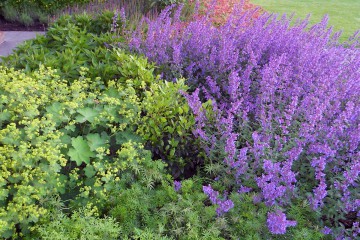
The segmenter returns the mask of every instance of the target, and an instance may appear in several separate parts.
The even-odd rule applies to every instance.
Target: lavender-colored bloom
[[[253,190],[252,188],[244,186],[241,186],[239,190],[238,189],[238,193],[247,193]]]
[[[112,19],[111,32],[115,32],[118,26],[117,22],[118,18],[118,13],[117,9],[114,13],[114,15]]]
[[[360,236],[360,226],[359,228],[360,223],[358,222],[354,222],[352,227],[353,237],[355,238],[359,236]]]
[[[330,233],[332,232],[331,228],[330,228],[326,226],[322,229],[322,231],[321,232],[326,235],[332,234]]]
[[[217,204],[218,206],[218,208],[216,210],[218,216],[222,216],[223,214],[227,212],[235,206],[231,200],[221,200],[219,197],[219,192],[216,191],[212,189],[211,185],[207,185],[209,186],[203,186],[203,190],[206,195],[208,195],[209,198],[212,204]],[[226,198],[226,196],[223,197]]]
[[[180,190],[182,186],[180,181],[175,180],[174,183],[174,188],[176,192],[180,191]]]
[[[126,18],[125,9],[123,6],[120,10],[120,18],[122,23],[125,28],[126,25]]]
[[[260,203],[262,200],[263,199],[261,194],[258,194],[254,196],[253,199],[253,203],[256,204]]]
[[[234,207],[234,203],[230,200],[227,200],[223,201],[218,201],[218,203],[219,207],[216,210],[218,216],[222,216],[225,213],[229,211]]]
[[[285,234],[286,232],[286,228],[292,226],[296,226],[296,221],[290,221],[286,219],[286,215],[282,212],[279,210],[274,211],[276,212],[269,212],[268,215],[267,222],[269,230],[272,234]]]
[[[233,133],[229,133],[229,134],[226,140],[225,151],[226,154],[227,152],[227,156],[225,162],[230,165],[234,164],[234,159],[236,152],[236,140],[238,136],[238,134]]]
[[[208,195],[209,198],[212,203],[213,204],[217,204],[218,200],[219,193],[216,191],[212,189],[211,185],[207,185],[209,186],[203,186],[203,192],[207,195]]]
[[[170,80],[181,75],[185,77],[193,92],[184,95],[196,118],[193,134],[201,140],[203,148],[209,157],[220,156],[212,151],[222,151],[225,164],[234,174],[236,189],[248,178],[256,182],[263,201],[270,205],[280,205],[285,208],[287,201],[295,196],[306,199],[308,192],[303,192],[300,180],[306,178],[314,188],[310,199],[313,208],[321,211],[326,198],[339,195],[337,201],[343,203],[337,207],[340,212],[349,212],[360,208],[360,202],[356,193],[360,172],[360,59],[359,38],[344,45],[337,43],[338,34],[333,35],[327,26],[327,17],[308,30],[308,19],[294,25],[290,24],[291,20],[285,16],[280,19],[276,16],[266,14],[255,20],[251,18],[251,14],[244,16],[231,16],[223,26],[215,27],[205,17],[197,17],[186,23],[182,22],[178,15],[172,17],[171,8],[167,8],[155,20],[147,20],[147,31],[141,31],[142,25],[129,39],[131,49],[146,56],[151,60],[162,66],[164,78]],[[215,113],[209,120],[201,104],[210,99]],[[326,192],[331,189],[337,192],[331,195]],[[308,172],[315,172],[313,178]],[[218,199],[218,194],[213,200]]]

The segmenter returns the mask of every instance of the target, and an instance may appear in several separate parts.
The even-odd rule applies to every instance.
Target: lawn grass
[[[318,23],[326,13],[330,16],[329,25],[334,27],[334,31],[344,31],[340,39],[342,42],[354,34],[354,32],[360,29],[360,0],[252,0],[251,2],[262,7],[267,11],[281,14],[286,13],[288,14],[295,13],[296,18],[305,18],[309,14],[311,14],[310,24]]]

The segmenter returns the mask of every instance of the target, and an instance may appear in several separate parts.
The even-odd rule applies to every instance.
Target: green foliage
[[[143,240],[172,240],[173,238],[161,236],[161,234],[157,234],[153,232],[149,229],[142,230],[140,229],[135,229],[135,234],[130,238],[126,237],[123,239],[128,240],[128,239]]]
[[[0,214],[1,220],[5,222],[1,235],[5,237],[13,235],[16,224],[25,233],[33,223],[37,222],[46,211],[40,204],[48,195],[65,194],[66,199],[68,193],[86,195],[91,189],[87,185],[94,186],[99,202],[106,191],[111,188],[118,173],[119,164],[123,169],[127,167],[125,160],[132,162],[136,159],[134,153],[128,159],[123,156],[127,151],[140,147],[126,142],[137,140],[127,133],[132,132],[139,115],[139,103],[131,84],[131,80],[123,84],[110,81],[106,89],[99,79],[92,81],[88,78],[83,77],[75,81],[69,86],[50,70],[41,69],[28,76],[23,73],[2,68],[0,73],[1,85],[1,113],[0,148],[1,156],[0,161],[2,166]],[[145,154],[139,152],[138,159]],[[96,112],[96,118],[92,113]]]
[[[47,21],[47,16],[54,13],[59,10],[69,5],[78,4],[83,4],[89,2],[89,0],[59,0],[55,1],[49,0],[3,0],[0,4],[0,11],[4,17],[6,19],[10,21],[18,21],[25,25],[36,20],[40,20],[40,22]],[[9,9],[12,12],[8,12]]]
[[[82,208],[78,211],[74,211],[70,217],[66,216],[64,213],[60,212],[51,213],[50,221],[45,224],[40,226],[38,229],[39,234],[41,239],[56,240],[72,240],[85,239],[90,240],[115,239],[119,239],[121,229],[118,223],[116,223],[114,219],[109,217],[103,218],[99,218],[96,213],[92,209],[86,208]]]
[[[214,206],[205,206],[206,197],[202,190],[201,180],[196,178],[183,181],[181,190],[177,193],[172,186],[166,181],[162,181],[161,184],[154,188],[148,188],[139,183],[133,183],[130,188],[111,194],[112,198],[110,202],[113,203],[109,207],[111,216],[115,217],[122,227],[124,236],[129,236],[138,239],[223,239],[221,236],[222,229],[221,221],[217,221]]]
[[[23,73],[0,68],[0,89],[1,101],[0,108],[1,114],[0,129],[0,163],[2,167],[0,181],[1,190],[0,207],[0,218],[3,223],[0,236],[7,237],[12,235],[16,224],[20,224],[20,229],[27,229],[30,223],[37,222],[46,211],[39,203],[47,196],[64,191],[64,180],[58,172],[68,162],[60,152],[66,145],[60,139],[62,135],[60,131],[56,130],[56,124],[50,116],[40,115],[41,107],[50,99],[57,100],[61,97],[53,89],[62,84],[56,84],[58,79],[52,72],[41,71],[28,76]]]
[[[19,22],[21,23],[25,26],[30,26],[34,24],[34,20],[33,19],[29,14],[24,12],[23,14],[22,12],[19,18]]]
[[[172,170],[172,174],[176,177],[183,176],[186,170],[190,176],[190,169],[194,169],[196,165],[200,163],[199,152],[199,146],[193,136],[191,131],[195,123],[194,117],[190,110],[186,100],[180,92],[185,92],[189,89],[184,83],[184,79],[180,79],[176,83],[168,82],[152,83],[149,89],[144,92],[145,97],[142,103],[142,108],[144,112],[138,132],[142,137],[150,143],[152,151],[158,156],[168,163]]]
[[[17,51],[12,55],[8,56],[5,60],[7,66],[19,69],[24,69],[29,72],[39,69],[39,66],[42,65],[56,69],[60,76],[70,80],[80,78],[79,67],[83,66],[89,68],[88,75],[91,78],[101,77],[103,79],[115,79],[119,74],[119,67],[116,63],[117,59],[115,53],[106,48],[105,43],[110,43],[113,41],[119,41],[122,39],[116,38],[112,38],[111,34],[103,34],[97,35],[97,31],[103,31],[103,29],[99,29],[92,25],[91,18],[84,14],[76,25],[71,18],[65,16],[57,23],[49,29],[45,36],[40,36],[33,41],[29,41],[19,47]],[[92,29],[88,29],[88,26],[92,26]],[[88,32],[93,29],[94,33]]]
[[[187,1],[183,0],[150,0],[150,6],[152,7],[157,6],[159,8],[163,8],[169,5],[183,3]]]
[[[18,16],[16,9],[12,6],[8,5],[5,5],[1,8],[0,8],[2,16],[4,16],[5,19],[11,22],[15,22],[17,20]]]
[[[85,12],[81,14],[73,15],[63,15],[53,23],[52,27],[56,32],[56,28],[66,28],[70,24],[74,25],[81,29],[86,29],[88,33],[99,35],[103,33],[109,32],[111,29],[111,25],[113,22],[114,12],[110,11],[104,11],[99,14],[94,14],[90,15]],[[122,26],[121,20],[118,20],[117,23],[120,29]],[[43,47],[48,47],[47,45]]]

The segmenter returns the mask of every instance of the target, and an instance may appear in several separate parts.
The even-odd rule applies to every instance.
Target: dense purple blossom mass
[[[203,146],[207,153],[218,150],[217,146],[223,146],[225,156],[223,160],[236,181],[236,191],[240,192],[249,187],[242,183],[251,178],[258,188],[259,198],[269,206],[277,205],[285,208],[293,198],[307,199],[313,209],[322,211],[329,197],[341,204],[333,206],[339,213],[360,212],[359,180],[360,164],[360,52],[358,39],[343,45],[337,42],[338,34],[332,35],[331,29],[327,28],[327,19],[307,30],[308,20],[299,21],[294,26],[290,26],[291,18],[265,15],[255,20],[251,19],[251,14],[239,16],[234,15],[222,26],[214,28],[206,16],[197,18],[187,23],[181,22],[178,9],[174,17],[170,16],[171,8],[167,8],[154,20],[147,20],[147,31],[143,34],[141,26],[130,38],[130,48],[141,53],[162,67],[164,78],[172,80],[183,75],[194,89],[193,94],[185,94],[197,121],[194,135],[202,139]],[[285,233],[287,226],[294,226],[295,222],[287,221],[284,213],[275,212],[268,215],[268,225],[271,232],[278,234]],[[208,118],[201,104],[211,99],[215,119]],[[218,204],[218,193],[209,186],[203,189],[214,204]],[[223,213],[230,208],[231,204],[224,201]],[[275,220],[281,220],[283,225],[274,225]]]
[[[271,233],[276,234],[282,234],[286,233],[286,228],[290,226],[296,226],[296,221],[290,221],[286,219],[286,215],[282,212],[280,210],[276,210],[275,212],[268,213],[268,217],[267,221],[268,227]]]
[[[230,210],[234,207],[234,203],[230,200],[224,200],[220,199],[219,194],[220,193],[212,189],[213,188],[209,185],[210,186],[203,186],[203,190],[204,192],[209,198],[212,204],[217,204],[218,206],[218,208],[216,210],[218,216],[222,216],[222,215]]]

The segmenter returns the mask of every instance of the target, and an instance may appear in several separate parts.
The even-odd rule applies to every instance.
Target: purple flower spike
[[[296,221],[292,221],[286,220],[286,215],[282,212],[279,210],[274,211],[276,212],[269,212],[267,221],[268,227],[271,233],[274,234],[285,234],[286,232],[286,228],[290,226],[296,226],[297,222]]]
[[[222,216],[223,214],[227,212],[234,207],[234,203],[230,200],[223,200],[219,199],[219,192],[216,191],[212,189],[211,185],[207,185],[209,186],[203,186],[203,190],[206,195],[208,195],[209,198],[212,204],[217,204],[218,206],[218,208],[216,210],[218,216]],[[226,197],[227,196],[223,197],[226,198]]]
[[[218,216],[222,216],[225,213],[229,211],[234,207],[234,203],[230,200],[225,200],[227,201],[218,201],[218,203],[219,207],[216,210]]]
[[[174,188],[176,192],[180,191],[180,190],[182,186],[180,181],[176,181],[175,179],[174,184]]]
[[[322,230],[321,232],[326,235],[327,235],[331,234],[332,230],[328,227],[325,226]]]
[[[207,185],[209,186],[203,186],[203,192],[207,195],[208,195],[209,198],[212,203],[213,204],[217,204],[217,199],[219,195],[220,194],[216,191],[212,189],[211,185]]]

